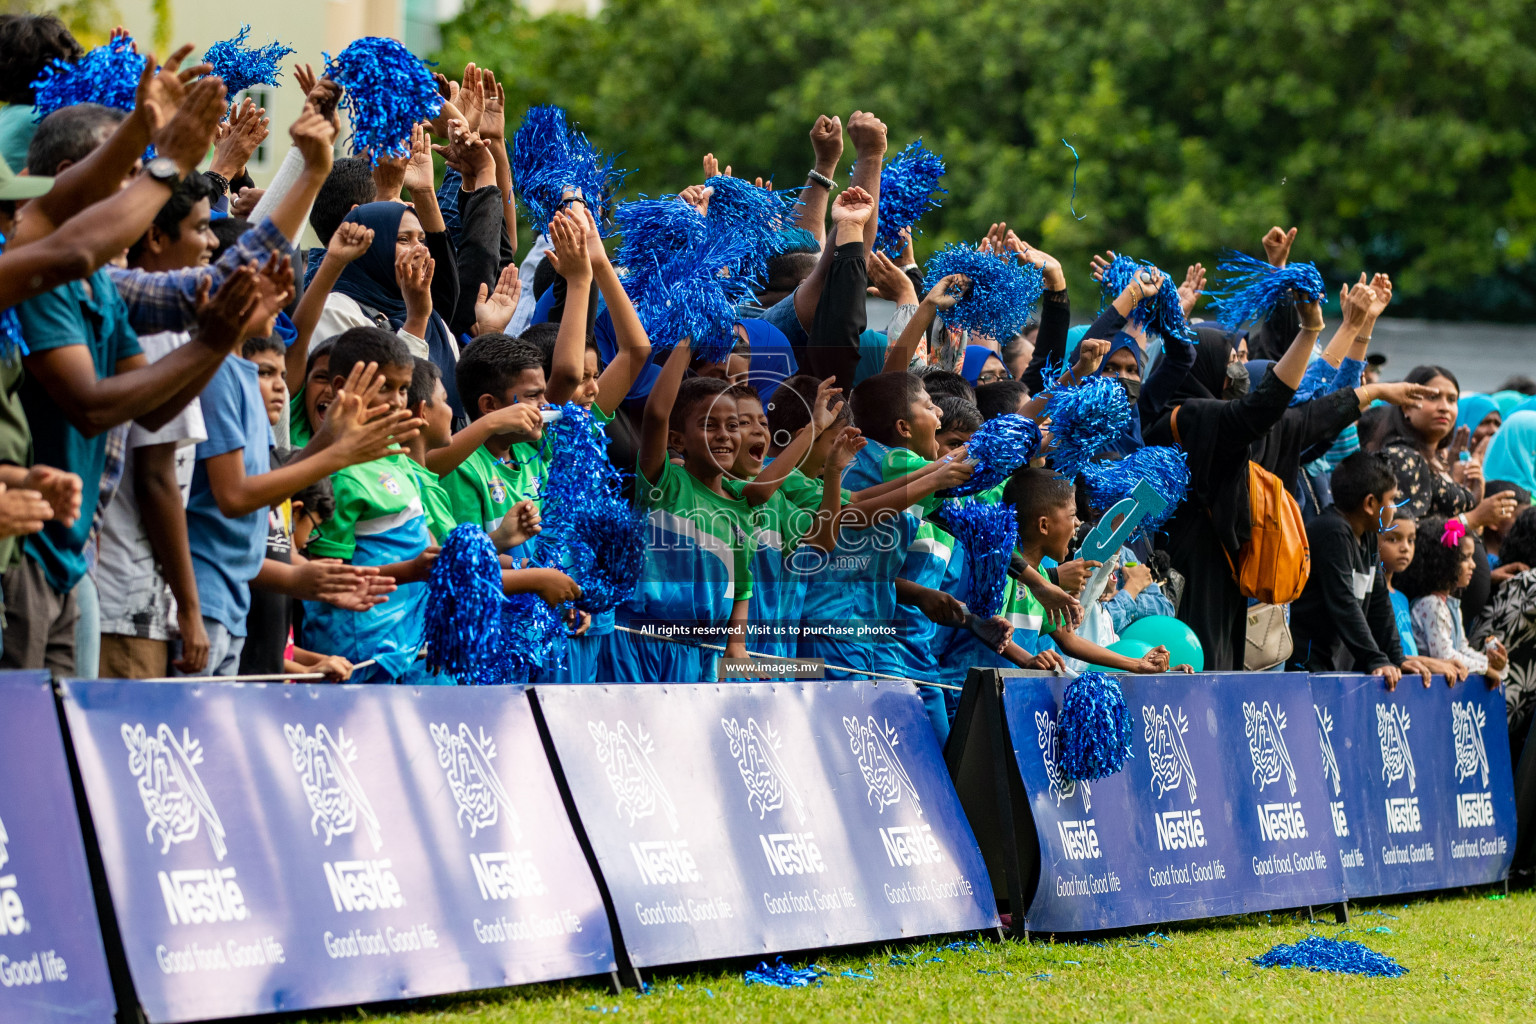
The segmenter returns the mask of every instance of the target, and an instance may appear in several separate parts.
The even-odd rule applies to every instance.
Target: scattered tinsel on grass
[[[802,988],[820,985],[823,978],[830,976],[830,972],[814,964],[798,968],[785,963],[782,956],[776,958],[772,965],[762,960],[756,968],[743,973],[744,984],[750,985],[758,984],[781,988]]]
[[[1313,301],[1324,299],[1325,286],[1320,273],[1312,262],[1290,262],[1282,269],[1235,250],[1226,250],[1216,272],[1223,277],[1219,286],[1210,290],[1218,321],[1229,330],[1235,330],[1244,325],[1264,321],[1280,306],[1293,302],[1293,291]]]
[[[1141,300],[1134,306],[1128,320],[1158,334],[1168,341],[1177,340],[1192,343],[1196,340],[1196,335],[1182,310],[1176,284],[1171,276],[1164,273],[1158,292]],[[1130,283],[1134,276],[1146,270],[1157,270],[1156,266],[1119,253],[1104,272],[1101,282],[1101,310],[1109,305]]]
[[[345,90],[340,106],[349,112],[352,125],[351,151],[355,156],[366,152],[375,166],[382,157],[407,157],[414,124],[437,117],[444,102],[427,65],[393,38],[367,36],[351,43],[335,57],[323,52],[326,63],[325,74]]]
[[[1016,511],[1013,505],[975,501],[950,500],[944,504],[944,523],[964,550],[970,585],[961,598],[968,609],[979,618],[990,618],[997,615],[1002,606],[1009,578],[1007,572],[1018,537]]]
[[[536,230],[543,231],[570,191],[579,192],[605,238],[611,227],[614,197],[626,173],[614,167],[614,160],[595,149],[585,134],[569,124],[567,112],[559,107],[545,105],[530,107],[514,135],[511,157],[515,191]]]
[[[259,84],[277,86],[283,59],[295,52],[294,48],[275,41],[253,48],[244,46],[252,27],[244,23],[236,37],[215,43],[204,52],[203,61],[213,66],[212,74],[222,79],[230,96]]]
[[[1133,537],[1150,537],[1157,533],[1173,515],[1188,493],[1190,474],[1185,453],[1180,448],[1148,445],[1141,448],[1122,459],[1093,461],[1083,468],[1082,473],[1093,507],[1106,511],[1119,501],[1130,495],[1140,481],[1145,481],[1168,503],[1164,511],[1144,516]]]
[[[1005,414],[986,421],[971,437],[966,446],[967,459],[975,462],[971,478],[943,493],[945,497],[966,497],[994,488],[1016,470],[1025,465],[1039,452],[1042,436],[1038,425],[1028,417],[1016,414]]]
[[[882,165],[878,210],[878,221],[875,248],[893,259],[899,259],[905,249],[900,234],[903,229],[910,229],[914,235],[920,232],[916,225],[927,211],[942,206],[936,195],[945,195],[948,191],[938,186],[946,169],[941,155],[927,149],[919,137]]]
[[[1261,956],[1249,958],[1256,966],[1267,968],[1302,968],[1317,972],[1347,973],[1376,977],[1398,977],[1407,974],[1408,970],[1391,957],[1377,952],[1362,944],[1353,941],[1332,939],[1317,935],[1311,935],[1294,944],[1279,944]]]
[[[1053,440],[1047,452],[1052,466],[1063,476],[1076,477],[1097,453],[1120,437],[1130,421],[1131,408],[1125,392],[1113,378],[1094,374],[1076,383],[1058,381],[1047,388],[1045,414],[1049,421],[1049,431]]]
[[[964,274],[970,281],[969,288],[952,307],[937,314],[946,324],[1005,342],[1022,332],[1027,325],[1043,292],[1043,274],[1039,267],[1020,261],[1013,256],[978,250],[963,243],[953,243],[931,256],[926,266],[922,290],[925,295],[946,276]]]
[[[1131,754],[1132,730],[1131,717],[1118,681],[1106,673],[1088,670],[1068,684],[1063,696],[1057,727],[1061,769],[1065,777],[1072,780],[1090,781],[1103,778],[1120,771]]]
[[[47,64],[31,84],[35,95],[33,120],[38,122],[57,110],[84,103],[94,103],[122,110],[134,110],[138,83],[145,64],[145,58],[136,52],[134,40],[127,36],[115,38],[87,52],[77,61],[72,62],[57,58]]]

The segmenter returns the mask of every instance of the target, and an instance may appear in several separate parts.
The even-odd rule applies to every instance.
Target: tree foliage
[[[962,5],[925,0],[880,4],[850,0],[611,0],[596,19],[556,14],[534,19],[505,0],[473,0],[443,31],[441,62],[450,71],[470,60],[495,69],[508,84],[510,110],[545,102],[565,105],[594,140],[632,169],[631,190],[656,195],[699,180],[701,154],[711,150],[739,174],[774,176],[781,186],[798,186],[812,159],[807,133],[817,114],[873,110],[890,126],[891,153],[918,135],[946,158],[948,197],[924,222],[918,257],[949,241],[977,238],[997,219],[1062,258],[1083,288],[1089,251],[1115,247],[1177,273],[1196,258],[1211,266],[1224,245],[1259,253],[1258,237],[1272,224],[1299,225],[1297,257],[1316,260],[1334,282],[1367,268],[1393,273],[1403,311],[1425,316],[1536,317],[1536,171],[1530,113],[1536,92],[1536,24],[1523,0],[1099,0],[978,0]],[[1063,137],[1080,153],[1075,219],[1068,207],[1074,163]]]

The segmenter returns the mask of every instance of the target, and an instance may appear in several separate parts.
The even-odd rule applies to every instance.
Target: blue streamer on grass
[[[1302,968],[1317,972],[1345,973],[1379,977],[1399,977],[1408,973],[1408,969],[1389,956],[1379,953],[1360,943],[1311,935],[1294,944],[1279,944],[1261,956],[1249,958],[1256,966],[1267,968]]]
[[[1143,299],[1133,307],[1129,320],[1159,334],[1166,340],[1178,340],[1193,344],[1197,335],[1182,311],[1176,284],[1170,275],[1164,273],[1161,286],[1156,294]],[[1125,288],[1135,276],[1145,270],[1157,270],[1156,265],[1119,254],[1105,271],[1101,281],[1101,310],[1114,300]]]
[[[1131,717],[1119,684],[1112,676],[1102,672],[1090,671],[1081,674],[1068,685],[1064,693],[1057,725],[1061,768],[1066,779],[1089,781],[1104,778],[1120,771],[1131,754],[1132,728]]]
[[[449,533],[431,570],[424,619],[424,637],[429,667],[466,680],[480,674],[486,661],[486,652],[498,650],[502,643],[502,610],[505,600],[502,589],[501,567],[490,538],[478,525],[462,523]]]
[[[905,250],[899,232],[910,228],[913,234],[920,233],[916,225],[927,211],[942,206],[936,195],[946,195],[948,190],[938,187],[946,169],[941,155],[926,149],[921,138],[909,144],[883,165],[881,173],[875,248],[896,260]]]
[[[1064,137],[1062,142],[1071,152],[1074,157],[1074,167],[1072,179],[1071,194],[1069,200],[1069,209],[1076,220],[1081,221],[1086,219],[1086,215],[1077,215],[1075,211],[1075,197],[1077,189],[1077,182],[1080,159],[1078,152]]]
[[[1230,331],[1245,325],[1266,320],[1278,307],[1293,301],[1292,292],[1299,292],[1315,302],[1324,298],[1325,286],[1321,275],[1313,263],[1290,262],[1282,269],[1235,250],[1226,250],[1216,272],[1223,277],[1219,287],[1210,290],[1219,322]]]
[[[39,121],[59,109],[84,103],[95,103],[122,110],[134,110],[138,83],[146,60],[135,51],[132,37],[117,37],[87,52],[76,62],[56,58],[43,68],[31,84],[35,96],[33,120]]]
[[[244,23],[236,37],[215,43],[206,50],[202,61],[213,66],[212,74],[222,79],[230,96],[259,84],[274,86],[278,84],[277,79],[281,74],[281,63],[284,58],[295,52],[294,48],[276,41],[254,48],[244,46],[252,27]]]
[[[1042,440],[1040,428],[1033,420],[1018,414],[1004,414],[986,421],[971,437],[966,446],[967,458],[976,462],[970,479],[943,493],[945,497],[964,497],[990,490],[1038,454]]]
[[[1046,413],[1053,442],[1047,453],[1051,464],[1062,476],[1074,477],[1084,469],[1098,452],[1121,436],[1130,419],[1130,405],[1125,393],[1113,378],[1095,375],[1076,383],[1054,383],[1046,392]]]
[[[569,125],[567,112],[558,106],[531,106],[513,137],[512,166],[516,193],[535,228],[543,232],[569,191],[579,192],[605,237],[610,231],[614,199],[626,172],[614,168],[615,160],[596,150],[585,134]]]
[[[1026,327],[1044,290],[1042,270],[1032,264],[1022,263],[1013,256],[981,251],[962,243],[955,243],[934,254],[926,264],[923,290],[925,294],[947,275],[962,274],[970,279],[971,287],[950,309],[940,311],[939,316],[946,324],[1002,341],[1010,340]]]
[[[745,971],[742,977],[746,985],[760,984],[781,988],[802,988],[814,986],[820,986],[822,978],[829,976],[829,972],[819,966],[812,964],[797,968],[784,962],[780,955],[771,966],[765,961],[761,961],[756,969]]]
[[[335,57],[322,51],[326,62],[325,75],[346,90],[340,105],[349,112],[352,125],[351,150],[355,156],[366,151],[375,166],[381,157],[408,157],[410,137],[416,123],[437,117],[443,102],[427,64],[394,39],[383,37],[365,37],[354,41]]]
[[[977,617],[990,618],[998,614],[1002,606],[1008,582],[1008,570],[1018,537],[1016,511],[1013,505],[975,501],[950,500],[944,504],[944,523],[964,550],[969,577],[968,589],[961,597],[968,609]]]
[[[1149,445],[1141,448],[1122,459],[1089,462],[1081,471],[1092,503],[1096,509],[1106,510],[1130,494],[1139,482],[1145,480],[1168,504],[1162,512],[1144,516],[1133,537],[1153,537],[1173,515],[1188,493],[1190,475],[1186,455],[1181,448]]]

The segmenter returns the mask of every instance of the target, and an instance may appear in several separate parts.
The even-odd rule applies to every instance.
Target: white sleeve
[[[260,224],[265,217],[269,216],[278,203],[295,184],[304,166],[304,160],[296,147],[290,147],[269,185],[248,218],[252,224]]]

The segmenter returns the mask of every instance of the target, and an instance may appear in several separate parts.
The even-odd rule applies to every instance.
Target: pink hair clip
[[[1466,535],[1466,526],[1457,518],[1453,518],[1446,521],[1440,541],[1444,546],[1452,548],[1459,548],[1461,542]]]

